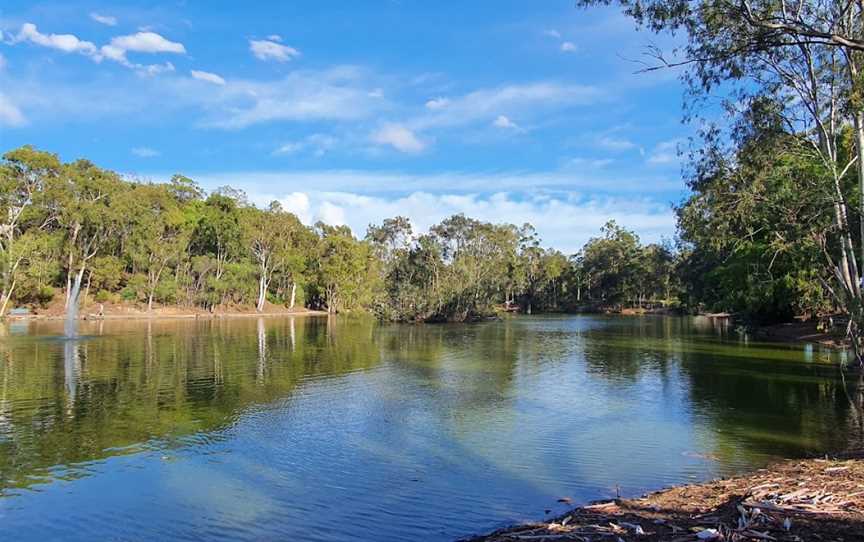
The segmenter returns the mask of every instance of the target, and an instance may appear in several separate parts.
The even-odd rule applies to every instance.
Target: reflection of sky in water
[[[539,317],[463,326],[377,326],[366,320],[288,319],[84,323],[85,340],[63,341],[47,338],[59,332],[51,322],[16,323],[0,342],[0,471],[3,477],[0,521],[17,540],[126,538],[227,539],[296,538],[314,540],[449,539],[560,509],[557,499],[568,495],[582,501],[614,495],[618,486],[624,495],[755,467],[777,455],[793,455],[843,446],[850,420],[842,389],[832,370],[819,365],[823,350],[749,343],[691,320],[670,318]]]

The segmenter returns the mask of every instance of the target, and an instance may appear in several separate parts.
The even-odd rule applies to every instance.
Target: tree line
[[[832,291],[831,274],[833,222],[831,196],[820,191],[819,165],[811,155],[785,151],[797,139],[784,129],[773,108],[754,108],[741,126],[739,150],[731,157],[707,146],[690,182],[691,195],[677,206],[678,232],[676,240],[643,244],[636,233],[611,221],[575,255],[544,247],[533,225],[492,224],[456,214],[420,233],[402,216],[371,225],[361,239],[346,226],[306,225],[275,201],[265,208],[254,206],[243,192],[226,186],[207,194],[191,179],[180,174],[161,184],[128,179],[83,159],[65,163],[54,154],[25,146],[5,153],[0,168],[0,316],[16,306],[67,308],[96,303],[129,303],[151,310],[156,306],[176,306],[214,311],[310,308],[335,312],[369,312],[389,321],[466,321],[484,318],[499,311],[566,312],[663,307],[692,311],[731,311],[761,322],[787,321],[795,316],[828,314],[844,309]],[[845,172],[843,184],[855,186],[855,172]],[[854,153],[848,142],[842,152]]]
[[[669,245],[642,245],[635,234],[611,222],[575,256],[544,248],[532,225],[491,224],[460,215],[452,216],[423,233],[415,232],[408,218],[396,217],[369,227],[364,238],[357,238],[347,226],[305,225],[276,201],[262,209],[252,204],[243,192],[226,186],[207,194],[190,178],[177,174],[164,184],[128,179],[83,159],[64,163],[54,154],[26,146],[6,152],[0,165],[0,286],[0,315],[18,305],[75,307],[82,303],[127,302],[153,309],[155,305],[193,307],[214,311],[230,307],[265,310],[269,304],[288,308],[307,307],[335,312],[364,311],[395,321],[466,321],[494,314],[495,310],[566,311],[594,304],[614,306],[672,302],[675,295],[675,253]]]

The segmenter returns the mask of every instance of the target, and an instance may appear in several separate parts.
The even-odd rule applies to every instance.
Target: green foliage
[[[121,258],[111,255],[99,256],[93,259],[92,270],[90,274],[90,286],[98,290],[113,291],[121,284],[126,266]]]
[[[42,286],[38,288],[35,294],[35,300],[40,306],[45,307],[49,305],[53,300],[55,296],[55,289],[50,286]]]
[[[837,257],[838,249],[831,244],[829,236],[833,228],[833,198],[829,173],[816,153],[802,145],[770,119],[772,113],[756,105],[749,116],[749,129],[742,133],[734,154],[730,159],[718,151],[706,153],[691,184],[694,193],[677,209],[684,258],[681,267],[685,303],[692,308],[743,313],[759,321],[787,320],[799,315],[814,315],[834,310],[826,285],[832,281],[831,260]]]
[[[371,305],[380,285],[376,268],[377,264],[372,248],[368,242],[356,240],[347,226],[330,226],[319,222],[316,227],[319,237],[315,268],[316,274],[315,288],[313,294],[315,304],[332,312],[360,310]]]

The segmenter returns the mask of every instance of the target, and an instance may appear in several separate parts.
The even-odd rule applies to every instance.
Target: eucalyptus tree
[[[585,274],[592,278],[586,291],[591,300],[611,304],[623,304],[629,301],[634,301],[638,296],[636,285],[641,249],[639,238],[635,233],[620,226],[614,221],[609,221],[601,230],[602,235],[589,240],[583,248],[581,254],[581,265]]]
[[[120,203],[128,194],[128,184],[123,182],[117,174],[99,168],[86,159],[64,164],[57,178],[52,178],[46,189],[47,205],[53,221],[64,237],[66,255],[65,260],[66,285],[65,290],[65,306],[68,311],[77,306],[83,278],[93,258],[116,240],[116,235],[129,218],[121,209]]]
[[[828,311],[833,303],[826,288],[832,281],[833,270],[826,263],[825,236],[834,227],[833,196],[818,173],[823,169],[812,153],[788,153],[789,141],[796,136],[787,132],[771,107],[757,105],[742,120],[748,130],[740,130],[735,152],[731,157],[720,155],[712,158],[713,167],[707,169],[693,185],[693,193],[678,209],[679,233],[683,248],[679,270],[688,306],[702,304],[715,310],[742,312],[757,320],[774,320]],[[844,185],[854,184],[854,180],[847,178]]]
[[[384,285],[386,299],[375,308],[380,318],[388,320],[409,320],[422,319],[417,313],[427,312],[427,301],[430,294],[427,289],[431,284],[420,277],[424,270],[424,258],[416,258],[417,241],[414,237],[413,226],[407,217],[398,216],[386,219],[379,225],[368,225],[365,239],[372,247],[373,253],[380,261],[381,280]],[[422,284],[417,283],[419,278]]]
[[[861,76],[864,64],[864,3],[859,0],[579,0],[578,4],[584,6],[616,4],[639,23],[656,32],[680,32],[686,34],[686,44],[669,56],[656,48],[651,51],[656,63],[646,69],[685,65],[685,79],[689,84],[690,105],[695,105],[723,90],[730,89],[725,100],[726,111],[733,119],[746,112],[755,101],[772,101],[790,137],[783,152],[808,156],[815,167],[811,174],[820,180],[821,189],[830,194],[831,229],[821,235],[826,264],[831,268],[835,286],[825,285],[851,317],[849,331],[854,346],[858,351],[864,319],[859,262],[864,264],[864,224],[859,217],[864,211],[864,152],[864,81]],[[710,147],[722,146],[723,141],[715,130],[708,130],[706,141]],[[843,180],[849,172],[856,172],[857,186],[848,186]],[[850,217],[849,206],[856,199],[860,200],[858,217]],[[843,147],[850,134],[855,152],[846,154]],[[857,234],[859,250],[856,256],[855,239]],[[854,229],[856,218],[860,224],[858,232]]]
[[[274,275],[280,273],[286,274],[291,279],[291,296],[290,307],[293,308],[299,276],[305,266],[305,257],[303,253],[303,233],[305,229],[296,216],[285,211],[279,203],[274,201],[265,212],[253,207],[243,208],[244,243],[248,248],[258,268],[258,295],[255,310],[262,312],[265,305],[267,293]]]
[[[181,206],[174,194],[166,185],[141,184],[133,187],[127,199],[129,210],[135,218],[127,250],[135,271],[146,274],[146,288],[147,310],[152,312],[154,296],[166,270],[173,264],[177,263],[185,252],[188,244],[191,232],[186,226]]]
[[[176,174],[171,177],[167,188],[172,194],[177,201],[184,205],[191,202],[203,200],[204,196],[204,191],[195,181],[181,174]]]
[[[236,201],[230,197],[214,193],[208,197],[201,208],[193,234],[193,243],[191,247],[195,255],[205,255],[213,258],[215,278],[218,282],[222,277],[229,260],[239,257],[242,253],[242,230],[240,220],[240,214]]]
[[[21,237],[24,232],[24,223],[35,219],[37,228],[44,226],[45,216],[38,207],[38,199],[45,192],[46,183],[60,175],[61,164],[57,155],[37,150],[30,146],[25,146],[8,152],[3,155],[3,162],[0,166],[0,317],[3,316],[19,282],[22,265],[33,252],[33,234],[29,235],[28,242],[21,243]]]
[[[318,222],[315,228],[319,236],[316,258],[317,285],[321,290],[321,301],[328,312],[337,313],[362,308],[370,305],[380,284],[380,277],[370,243],[356,239],[348,226],[333,226]]]

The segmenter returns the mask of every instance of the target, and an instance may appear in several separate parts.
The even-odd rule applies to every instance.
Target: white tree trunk
[[[256,309],[259,313],[263,311],[266,299],[267,282],[265,277],[262,273],[262,275],[259,279],[259,291],[258,300],[257,304]]]
[[[0,301],[3,301],[0,304],[0,318],[3,318],[8,304],[14,291],[16,284],[17,283],[13,280],[8,290],[8,291],[3,292],[2,297],[0,297]]]
[[[295,305],[296,299],[296,282],[292,282],[290,300],[289,306],[289,310],[293,310]],[[1,316],[3,314],[1,313],[0,313]]]
[[[857,111],[854,116],[854,126],[855,136],[858,158],[857,168],[858,174],[859,188],[862,195],[859,209],[861,213],[860,227],[861,235],[860,241],[861,243],[861,255],[860,260],[864,266],[864,111]]]

